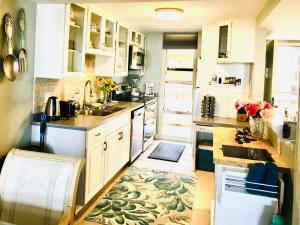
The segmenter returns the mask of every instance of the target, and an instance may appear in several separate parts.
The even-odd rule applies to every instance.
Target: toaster
[[[75,103],[72,101],[60,101],[60,119],[70,119],[70,118],[75,116]]]

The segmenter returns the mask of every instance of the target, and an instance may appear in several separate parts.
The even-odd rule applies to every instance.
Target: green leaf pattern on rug
[[[191,220],[193,201],[193,192],[196,182],[196,178],[162,171],[144,169],[135,167],[130,167],[128,171],[108,193],[92,211],[88,216],[86,220],[101,224],[116,225],[120,224],[129,225],[180,224],[190,224]]]

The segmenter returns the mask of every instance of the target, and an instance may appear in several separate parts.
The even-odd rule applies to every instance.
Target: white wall
[[[140,85],[141,91],[144,91],[144,88],[145,82],[154,82],[155,84],[155,92],[159,93],[160,91],[160,85],[162,70],[162,59],[163,55],[162,53],[163,37],[163,33],[159,32],[149,32],[151,33],[146,33],[147,37],[146,44],[146,68],[144,76],[142,77],[140,81]]]
[[[257,28],[256,30],[255,41],[255,53],[254,64],[251,65],[251,71],[250,92],[250,98],[254,100],[263,100],[264,92],[264,80],[265,74],[266,52],[266,41],[267,31],[264,29]]]
[[[215,116],[227,117],[236,118],[236,111],[234,107],[235,102],[239,99],[244,98],[248,98],[249,90],[250,64],[216,64],[217,41],[216,26],[214,23],[213,25],[207,25],[203,26],[202,31],[202,39],[201,60],[200,71],[198,75],[200,78],[200,89],[201,97],[208,94],[215,96],[216,100],[216,109]],[[210,80],[211,82],[212,75],[217,75],[217,77],[222,77],[222,82],[224,81],[224,77],[234,76],[242,79],[242,84],[237,86],[232,85],[216,84],[209,85]]]

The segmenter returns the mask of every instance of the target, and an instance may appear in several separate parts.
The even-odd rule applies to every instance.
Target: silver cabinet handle
[[[95,134],[95,137],[97,137],[101,135],[100,131],[99,133]]]

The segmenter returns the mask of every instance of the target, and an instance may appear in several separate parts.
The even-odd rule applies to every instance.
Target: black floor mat
[[[153,159],[166,160],[164,161],[178,162],[185,148],[185,145],[175,144],[174,144],[162,142],[155,148],[155,150],[147,157]]]

